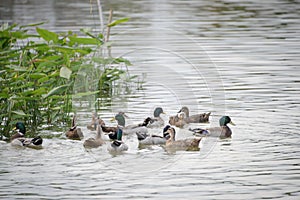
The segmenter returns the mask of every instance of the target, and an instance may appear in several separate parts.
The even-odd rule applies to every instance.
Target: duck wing
[[[142,140],[144,140],[148,137],[150,136],[146,133],[142,132],[136,132],[137,137],[139,141]]]
[[[185,121],[188,123],[205,123],[209,122],[209,117],[211,113],[209,112],[210,113],[205,113],[193,115],[188,117],[189,118],[185,118]]]

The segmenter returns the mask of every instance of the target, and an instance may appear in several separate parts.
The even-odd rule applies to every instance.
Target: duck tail
[[[149,117],[148,117],[143,121],[144,122],[137,125],[140,127],[145,126],[145,127],[152,123],[152,119]]]
[[[206,130],[201,128],[197,128],[193,129],[189,128],[189,131],[193,132],[194,135],[205,135],[210,133]]]
[[[123,143],[121,142],[116,140],[112,142],[111,146],[114,147],[118,147]]]
[[[36,137],[31,140],[31,142],[35,145],[41,145],[43,143],[43,139],[39,136]]]
[[[147,134],[145,133],[136,132],[136,133],[138,140],[144,140],[147,136]]]

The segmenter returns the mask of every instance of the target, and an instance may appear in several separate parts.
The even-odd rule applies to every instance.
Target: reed
[[[127,65],[131,63],[127,60],[122,58],[99,57],[95,52],[103,46],[105,41],[102,34],[95,35],[85,30],[80,31],[81,37],[71,31],[60,33],[56,33],[39,27],[44,23],[24,25],[23,26],[3,24],[0,28],[0,116],[1,123],[0,126],[1,138],[4,136],[9,137],[9,132],[17,121],[23,121],[26,125],[31,128],[33,136],[38,126],[45,123],[50,124],[58,124],[68,122],[70,119],[69,115],[72,110],[72,98],[76,90],[76,98],[95,94],[98,96],[107,96],[111,95],[112,87],[112,82],[119,79],[120,75],[127,72],[117,67],[121,63]],[[84,67],[90,73],[96,72],[95,78],[97,86],[93,90],[85,88],[88,85],[77,85],[74,89],[74,84],[79,75],[79,71]]]

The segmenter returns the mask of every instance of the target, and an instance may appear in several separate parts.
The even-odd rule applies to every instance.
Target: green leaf
[[[132,65],[130,61],[124,58],[120,57],[115,59],[114,58],[114,63],[124,63],[128,66]]]
[[[65,78],[69,80],[71,76],[72,72],[69,68],[65,67],[61,67],[60,72],[60,77]]]
[[[39,72],[28,75],[31,77],[29,78],[35,79],[39,79],[44,77],[47,76],[45,73],[37,73]]]
[[[12,113],[14,113],[18,115],[25,116],[27,115],[21,110],[18,111],[12,111]]]
[[[91,91],[89,92],[77,93],[72,95],[72,98],[81,98],[81,97],[93,95],[98,93],[101,91]]]
[[[70,42],[72,44],[77,44],[75,43],[80,44],[95,45],[101,44],[101,41],[97,40],[99,39],[93,38],[85,38],[79,37],[69,36]]]
[[[27,68],[13,65],[9,65],[11,66],[4,66],[15,71],[24,72],[28,71],[27,70]]]
[[[45,29],[42,29],[37,27],[36,30],[41,37],[48,42],[52,40],[55,43],[59,42],[58,41],[58,35],[56,33],[49,31]]]
[[[64,92],[68,89],[69,85],[61,85],[63,86],[59,86],[54,88],[45,95],[41,95],[44,97],[42,98],[47,98],[54,95],[58,95],[63,93]]]
[[[5,99],[9,97],[8,93],[5,93],[1,92],[0,94],[0,98],[5,98]]]
[[[42,83],[49,80],[49,78],[50,77],[46,76],[44,77],[43,77],[39,79],[38,78],[38,83]]]
[[[19,27],[21,28],[29,27],[42,25],[46,22],[40,22],[38,23],[29,24],[21,26]]]
[[[40,88],[33,91],[32,90],[32,94],[37,95],[41,95],[45,93],[46,92],[46,88],[42,87]]]
[[[121,23],[127,22],[129,19],[130,18],[121,18],[123,19],[116,20],[106,26],[111,27],[112,27],[117,25]]]

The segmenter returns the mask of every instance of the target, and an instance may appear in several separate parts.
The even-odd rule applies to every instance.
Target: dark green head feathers
[[[228,116],[224,116],[220,118],[219,122],[220,126],[225,126],[229,123],[233,125],[236,125],[230,120],[232,119]]]
[[[19,132],[25,135],[26,131],[25,124],[22,122],[17,122],[15,128],[15,130],[19,130]]]
[[[154,117],[159,117],[160,115],[160,114],[164,113],[163,109],[161,107],[157,107],[154,111]]]
[[[123,114],[121,113],[117,113],[119,114],[115,115],[115,120],[117,120],[118,124],[118,125],[123,126],[125,126],[125,118]]]

